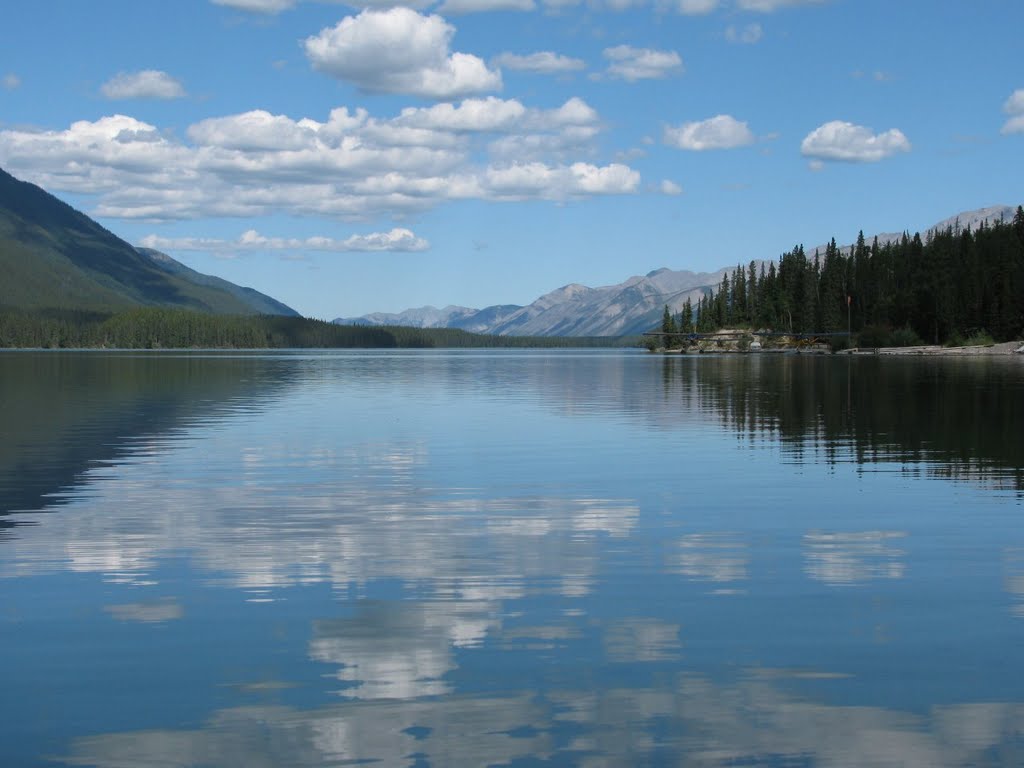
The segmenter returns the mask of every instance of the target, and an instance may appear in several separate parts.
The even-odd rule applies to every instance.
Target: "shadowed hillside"
[[[292,309],[257,292],[194,271],[165,256],[162,261],[131,246],[83,214],[35,185],[19,180],[0,169],[0,275],[0,306],[34,309],[113,311],[139,306],[175,307],[220,314],[296,314]]]

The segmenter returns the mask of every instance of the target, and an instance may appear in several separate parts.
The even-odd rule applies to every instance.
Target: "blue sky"
[[[0,27],[0,166],[59,195],[132,243],[155,246],[197,269],[270,293],[309,316],[329,318],[427,305],[525,303],[570,281],[602,286],[662,267],[703,271],[777,255],[795,244],[927,226],[959,211],[1024,201],[1024,2],[1009,0],[415,0],[396,6],[377,0],[369,7],[314,0],[177,0],[167,3],[120,0],[36,0],[7,4]]]

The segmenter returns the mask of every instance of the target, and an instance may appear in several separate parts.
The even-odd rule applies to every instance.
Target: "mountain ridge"
[[[199,272],[187,266],[165,253],[154,249],[138,246],[136,250],[149,259],[159,268],[171,274],[180,276],[192,283],[219,289],[231,294],[249,306],[255,313],[299,317],[299,313],[287,305],[250,287],[241,286],[222,278]]]
[[[136,248],[81,212],[34,184],[22,181],[0,168],[0,275],[0,305],[24,309],[67,309],[97,311],[119,311],[141,306],[169,307],[221,314],[289,314],[297,317],[298,313],[277,300],[222,279],[196,272],[163,253]]]
[[[428,306],[397,313],[374,313],[356,318],[336,318],[336,324],[409,325],[413,327],[448,327],[500,335],[570,336],[616,336],[638,334],[658,326],[666,304],[673,313],[680,312],[688,298],[694,304],[709,291],[717,289],[723,278],[735,271],[735,264],[710,272],[696,272],[659,267],[643,275],[633,275],[619,284],[592,287],[577,283],[569,283],[546,293],[527,305],[496,305],[477,309],[451,306],[440,309]],[[1013,206],[996,205],[955,214],[925,229],[923,235],[953,227],[977,229],[982,223],[1012,219],[1015,210]],[[877,237],[879,244],[899,240],[905,233],[882,233],[865,238],[869,244]],[[826,244],[806,251],[810,257],[817,251],[824,253]],[[758,267],[769,264],[771,260],[754,259]],[[847,251],[854,246],[846,245],[842,250]]]

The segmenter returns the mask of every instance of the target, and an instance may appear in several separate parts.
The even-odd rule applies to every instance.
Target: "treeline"
[[[44,310],[32,311],[0,307],[0,347],[10,348],[223,349],[340,348],[466,348],[507,347],[603,347],[637,344],[637,339],[489,336],[453,329],[429,329],[340,325],[314,319],[266,315],[252,316],[225,316],[171,309],[142,308],[116,313],[104,313],[69,310]]]
[[[688,301],[678,316],[665,312],[661,331],[668,333],[710,332],[725,327],[747,327],[797,333],[850,331],[871,340],[870,346],[882,346],[886,336],[921,339],[931,343],[944,343],[987,332],[996,342],[1017,338],[1024,328],[1024,207],[1018,207],[1013,221],[981,225],[977,230],[953,228],[928,234],[924,241],[918,233],[883,245],[876,240],[868,245],[862,232],[854,246],[840,249],[834,239],[823,252],[808,256],[801,245],[782,255],[777,264],[740,266],[694,306]]]

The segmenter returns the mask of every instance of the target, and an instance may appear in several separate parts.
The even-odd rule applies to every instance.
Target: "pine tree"
[[[667,304],[666,304],[663,311],[662,325],[663,343],[666,348],[670,348],[675,341],[675,336],[677,333],[676,321],[671,313]]]
[[[695,325],[694,323],[693,310],[691,300],[687,298],[682,311],[681,316],[680,331],[684,334],[693,334]]]

